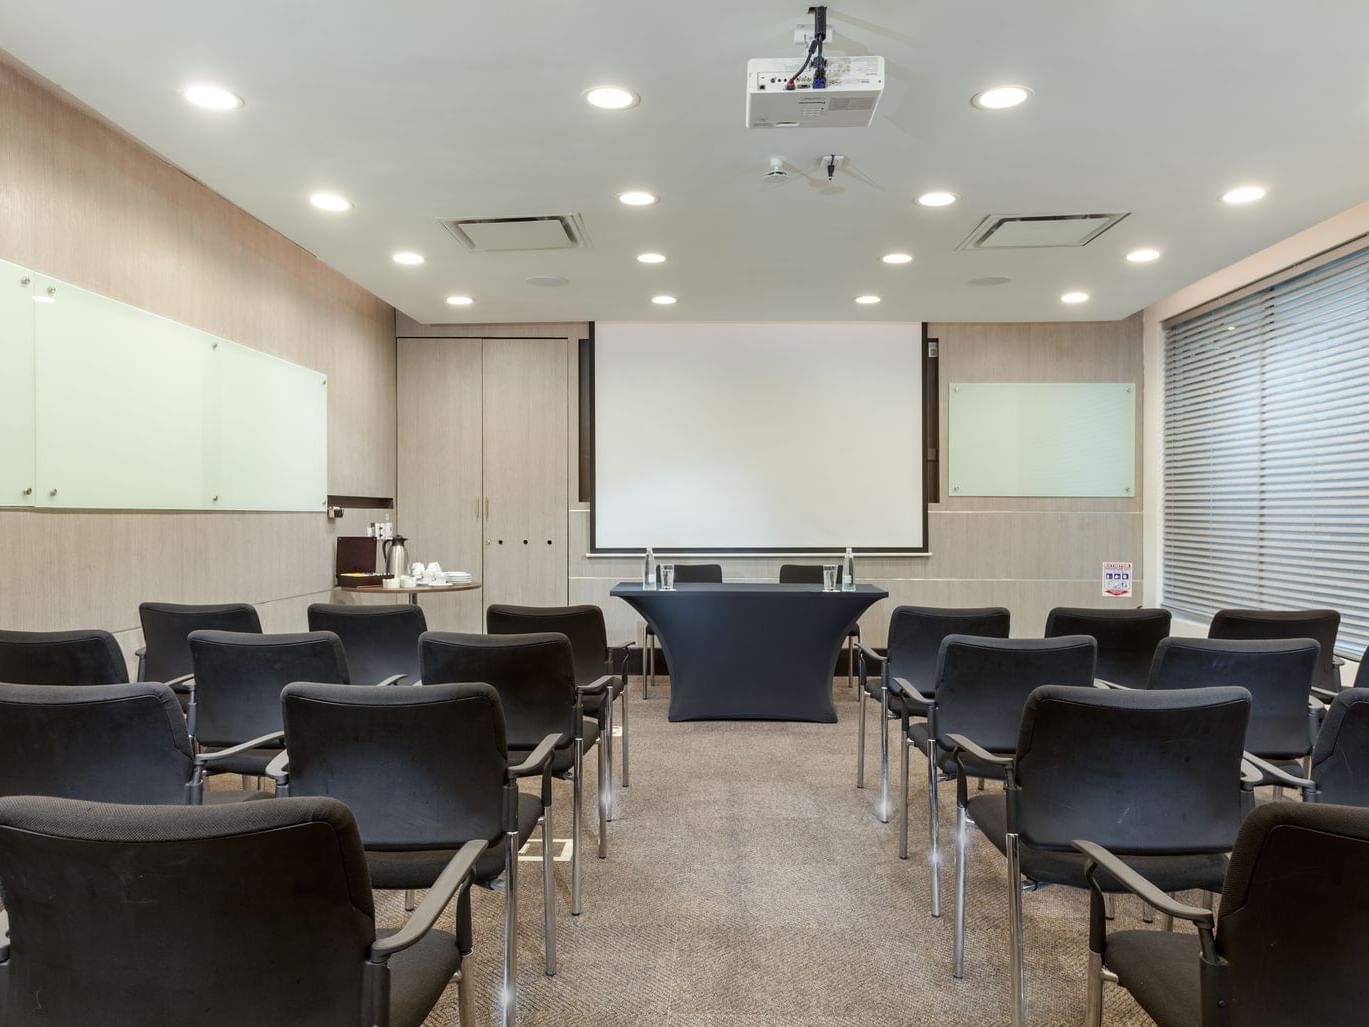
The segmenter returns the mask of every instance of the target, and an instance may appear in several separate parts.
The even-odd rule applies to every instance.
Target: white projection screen
[[[592,539],[594,552],[640,551],[705,552],[828,553],[850,547],[868,552],[925,552],[923,381],[923,327],[921,323],[599,323],[595,326]]]

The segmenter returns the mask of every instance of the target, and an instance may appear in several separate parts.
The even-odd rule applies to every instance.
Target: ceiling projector
[[[747,90],[746,123],[748,128],[845,127],[866,127],[872,122],[877,104],[884,87],[885,58],[877,56],[830,57],[825,59],[825,78],[818,78],[816,88],[814,70],[802,56],[786,58],[749,59],[747,66]]]

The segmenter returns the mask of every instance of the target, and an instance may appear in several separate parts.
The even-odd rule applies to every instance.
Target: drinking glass
[[[836,590],[838,565],[823,565],[823,590],[829,592]]]
[[[675,564],[661,564],[658,568],[660,583],[660,587],[664,590],[674,590],[675,584]]]

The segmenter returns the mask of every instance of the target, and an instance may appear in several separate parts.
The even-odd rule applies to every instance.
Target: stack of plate
[[[473,579],[471,573],[464,571],[449,571],[442,574],[448,584],[456,585],[472,583]]]

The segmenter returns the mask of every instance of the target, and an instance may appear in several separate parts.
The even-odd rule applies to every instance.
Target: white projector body
[[[871,123],[884,86],[884,58],[876,56],[830,57],[827,64],[827,84],[825,89],[812,89],[812,66],[799,77],[793,90],[785,90],[785,85],[804,63],[802,55],[788,58],[752,59],[748,61],[746,123],[748,128],[839,127],[866,127]]]

